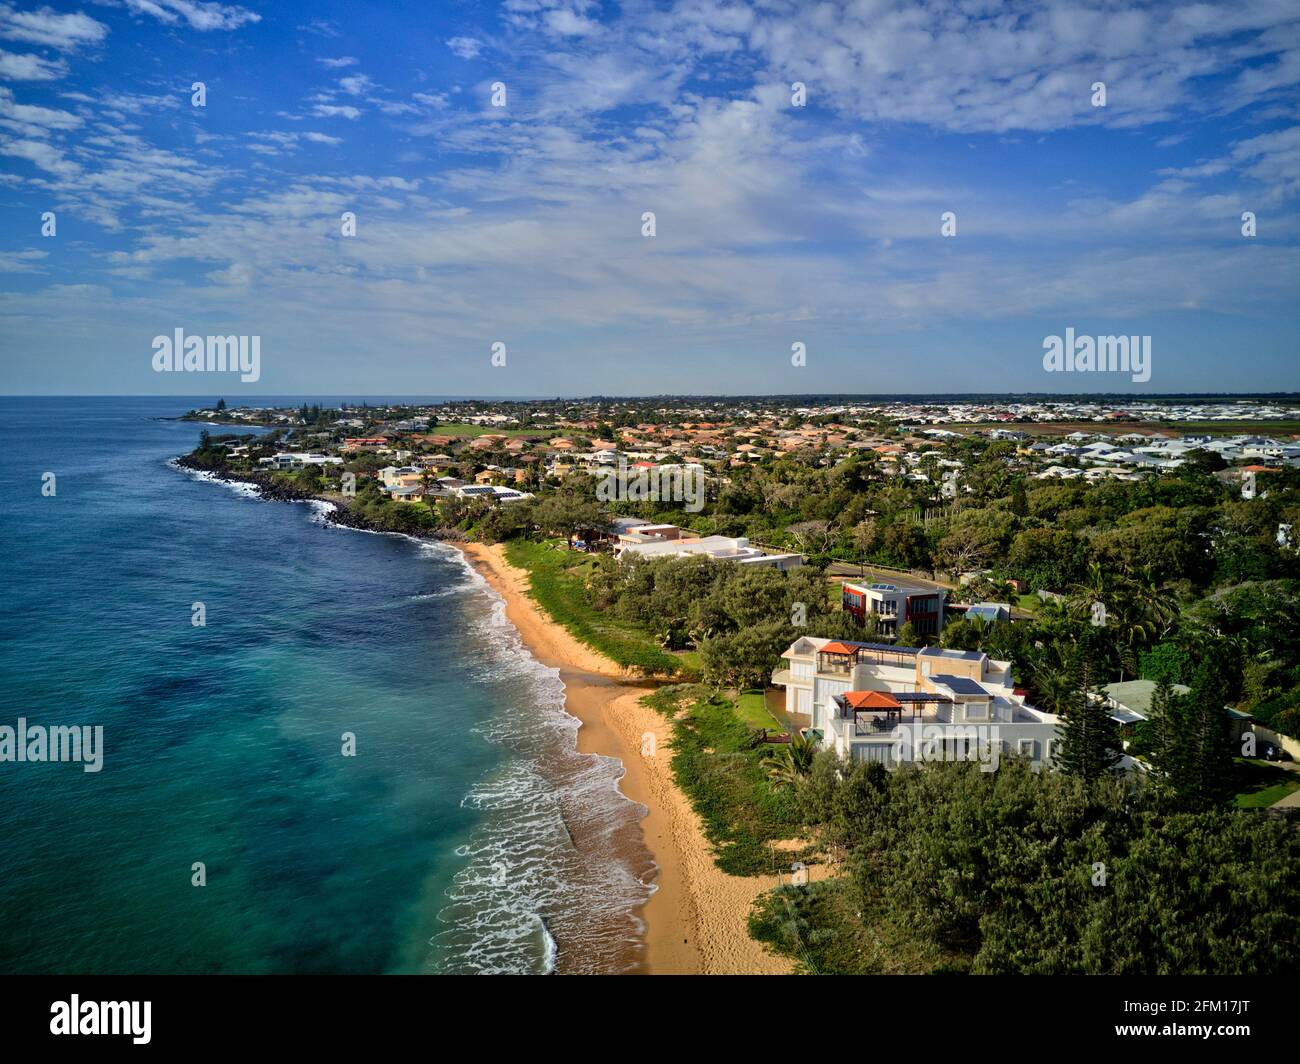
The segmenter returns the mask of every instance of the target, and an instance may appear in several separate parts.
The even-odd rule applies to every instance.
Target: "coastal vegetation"
[[[771,843],[788,839],[800,829],[801,821],[794,791],[772,786],[764,762],[769,749],[738,714],[733,700],[705,685],[667,686],[646,697],[645,702],[673,722],[671,746],[673,776],[699,814],[719,867],[732,875],[753,875],[775,871],[799,855],[784,849],[778,859]]]
[[[557,542],[516,539],[508,542],[506,553],[508,562],[529,573],[531,594],[551,618],[580,640],[624,667],[638,670],[648,676],[668,676],[678,674],[684,662],[660,646],[643,627],[624,619],[595,610],[588,605],[586,591],[596,558],[563,550]]]
[[[1035,773],[1016,760],[989,774],[972,765],[942,764],[885,772],[880,765],[841,765],[821,754],[811,784],[801,792],[801,813],[829,851],[843,854],[841,875],[806,887],[785,886],[763,898],[750,920],[754,934],[810,971],[856,973],[920,970],[1050,974],[1285,974],[1300,965],[1300,835],[1283,823],[1221,808],[1188,811],[1158,787],[1129,790],[1121,783],[1061,773]],[[870,948],[875,941],[907,942],[897,956]]]

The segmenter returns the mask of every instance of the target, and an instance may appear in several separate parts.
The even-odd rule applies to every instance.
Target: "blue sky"
[[[419,2],[240,5],[180,0],[104,0],[46,5],[0,0],[0,390],[10,394],[473,394],[1300,390],[1300,9],[1290,0],[1224,4],[760,3],[533,0],[448,5]],[[261,336],[261,380],[152,372],[152,337],[174,332]],[[1075,333],[1152,336],[1152,379],[1043,372],[1043,337]],[[1242,211],[1256,213],[1258,236],[1242,236]],[[956,214],[956,236],[940,235],[943,212]],[[806,107],[792,106],[792,82],[806,85]],[[192,83],[206,85],[206,107],[192,106]],[[806,344],[806,366],[790,364],[794,342]],[[491,365],[492,343],[506,344],[505,366]],[[356,214],[356,236],[342,235],[342,213]],[[1093,106],[1093,83],[1106,83],[1106,107]],[[642,236],[643,212],[655,212],[656,235]],[[56,235],[41,236],[43,213],[55,213]],[[493,106],[493,83],[505,84],[505,106]]]

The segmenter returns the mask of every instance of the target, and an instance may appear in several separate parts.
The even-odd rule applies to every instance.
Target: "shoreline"
[[[638,678],[575,638],[541,610],[530,595],[527,573],[510,564],[501,545],[450,542],[505,601],[506,615],[531,653],[540,663],[559,669],[565,688],[565,709],[582,723],[577,739],[579,751],[617,758],[625,768],[618,789],[647,810],[640,823],[644,841],[657,867],[655,890],[639,912],[643,924],[644,955],[634,971],[646,974],[787,974],[792,963],[771,953],[748,935],[747,917],[755,897],[776,885],[774,876],[736,877],[719,870],[696,813],[673,779],[670,764],[670,722],[639,701],[655,688],[638,684]],[[643,736],[654,733],[656,756],[642,756]]]
[[[617,759],[625,770],[617,785],[623,796],[647,810],[640,822],[642,840],[656,867],[651,896],[636,912],[643,924],[641,956],[631,970],[632,974],[791,974],[793,962],[772,953],[748,935],[748,915],[757,896],[779,884],[774,876],[736,877],[719,870],[698,816],[671,773],[671,723],[659,713],[641,704],[641,698],[657,688],[578,640],[542,610],[532,598],[528,574],[506,560],[504,547],[370,527],[364,520],[349,519],[336,501],[314,493],[279,491],[266,478],[192,467],[182,456],[169,463],[179,470],[218,482],[243,485],[264,501],[308,502],[326,505],[325,522],[334,526],[437,543],[455,549],[505,602],[505,614],[530,654],[541,663],[558,670],[565,689],[565,710],[579,721],[577,751]],[[642,742],[652,732],[657,756],[642,756]]]

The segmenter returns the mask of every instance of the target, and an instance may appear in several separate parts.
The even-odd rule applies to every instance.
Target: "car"
[[[1257,756],[1263,760],[1275,762],[1282,760],[1282,751],[1278,745],[1274,743],[1265,741],[1260,743],[1257,748]]]

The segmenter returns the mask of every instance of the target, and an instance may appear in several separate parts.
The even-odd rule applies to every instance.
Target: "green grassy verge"
[[[741,717],[732,701],[697,685],[679,685],[662,689],[644,699],[646,704],[672,719],[684,704],[689,707],[685,716],[675,721],[672,740],[672,769],[677,782],[703,820],[704,833],[715,848],[715,862],[725,873],[743,876],[774,872],[774,855],[767,843],[796,836],[800,826],[792,794],[770,788],[760,760],[769,750],[763,745],[750,749],[751,726]],[[784,851],[779,860],[784,868],[799,855]]]
[[[1236,789],[1235,805],[1240,809],[1265,808],[1274,804],[1282,798],[1300,788],[1300,773],[1293,773],[1270,764],[1251,759],[1234,758],[1234,785]]]
[[[765,693],[760,690],[748,690],[740,693],[737,703],[737,714],[742,721],[751,727],[765,729],[769,731],[784,731],[783,725],[772,716],[767,707]]]
[[[532,596],[549,616],[577,638],[622,666],[636,668],[651,676],[675,676],[682,667],[682,660],[661,648],[650,635],[633,625],[602,615],[587,604],[585,596],[585,571],[593,564],[590,558],[562,550],[552,542],[513,540],[506,544],[506,555],[510,563],[529,572]]]
[[[1160,429],[1172,429],[1182,434],[1207,435],[1237,435],[1241,434],[1258,435],[1288,435],[1300,433],[1300,421],[1290,420],[1263,421],[1258,420],[1243,420],[1239,421],[1171,421],[1159,423]]]
[[[442,435],[471,438],[486,435],[500,435],[510,437],[530,436],[540,438],[549,434],[538,430],[476,425],[468,423],[441,423],[428,430],[428,435]]]

